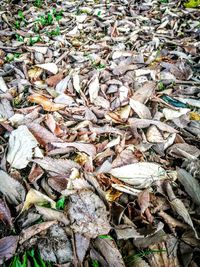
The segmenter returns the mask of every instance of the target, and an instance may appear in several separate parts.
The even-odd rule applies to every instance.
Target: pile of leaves
[[[52,1],[48,0],[16,1],[3,0],[0,9],[0,265],[5,266],[92,266],[115,267],[132,266],[139,267],[176,266],[193,267],[198,266],[200,247],[200,183],[200,74],[200,44],[199,1],[143,0],[121,0]]]

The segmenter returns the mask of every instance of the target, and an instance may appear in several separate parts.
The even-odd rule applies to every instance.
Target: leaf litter
[[[0,192],[0,264],[12,266],[76,266],[198,266],[199,258],[200,219],[199,214],[200,192],[200,131],[199,20],[199,1],[173,1],[169,0],[141,1],[55,1],[43,0],[29,1],[13,0],[9,1],[3,0],[0,9]]]

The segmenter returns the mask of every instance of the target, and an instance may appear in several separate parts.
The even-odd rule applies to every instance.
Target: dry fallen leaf
[[[13,226],[11,214],[9,209],[5,201],[4,201],[0,199],[0,220],[4,222],[4,223],[8,223],[9,227],[12,228]]]
[[[17,248],[18,238],[18,236],[8,236],[1,239],[0,240],[0,264],[2,264],[7,260],[13,257]]]
[[[133,185],[139,188],[144,188],[150,186],[154,181],[166,178],[166,173],[164,169],[158,164],[149,162],[138,162],[140,163],[136,163],[116,168],[111,169],[110,174],[116,177],[122,181],[129,184]]]
[[[41,95],[37,94],[33,94],[33,95],[28,96],[27,99],[29,102],[34,103],[41,105],[44,110],[47,111],[55,111],[63,109],[65,106],[66,105],[58,104],[53,102],[47,98]]]
[[[49,86],[54,87],[62,80],[63,76],[63,72],[59,72],[59,73],[49,77],[50,78],[46,79],[46,82]]]
[[[58,68],[56,64],[54,63],[47,63],[43,64],[37,64],[36,67],[38,67],[42,69],[46,70],[54,74],[56,74],[58,72]]]
[[[107,235],[110,230],[106,208],[103,202],[93,191],[89,190],[82,190],[70,196],[70,202],[68,208],[68,212],[71,223],[71,227],[75,233],[79,233],[88,238],[95,238],[99,235]]]
[[[2,170],[0,170],[0,191],[6,198],[8,202],[13,204],[16,205],[20,204],[24,201],[25,195],[25,190],[23,186],[18,181],[14,179],[5,172]]]
[[[7,156],[7,161],[10,163],[11,167],[18,169],[22,169],[26,167],[31,160],[33,156],[33,155],[37,150],[39,153],[38,143],[36,139],[28,129],[26,125],[20,125],[16,130],[12,131],[12,132],[9,139],[9,144]],[[42,157],[42,152],[41,155]]]
[[[22,211],[24,211],[28,209],[33,205],[35,204],[39,205],[43,205],[47,203],[49,203],[50,204],[52,208],[56,209],[56,202],[51,199],[47,196],[36,190],[31,188],[28,192],[26,196],[26,198],[23,207]]]

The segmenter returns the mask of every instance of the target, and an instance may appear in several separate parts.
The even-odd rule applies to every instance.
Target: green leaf
[[[60,198],[56,203],[56,208],[59,209],[64,209],[65,201],[65,197],[64,196]]]
[[[101,235],[97,237],[104,239],[108,239],[113,240],[113,238],[109,235]]]
[[[92,260],[92,267],[99,267],[99,264],[97,260]]]
[[[184,3],[184,6],[187,8],[195,8],[199,6],[200,6],[200,0],[189,0],[188,2]]]
[[[19,9],[18,13],[18,17],[22,20],[26,19],[25,18],[21,9],[20,11]]]

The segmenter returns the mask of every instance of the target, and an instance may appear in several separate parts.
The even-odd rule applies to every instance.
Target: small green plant
[[[17,53],[11,54],[13,53],[8,53],[5,58],[7,62],[10,62],[20,57],[21,53]]]
[[[38,42],[42,42],[42,40],[41,36],[33,36],[35,37],[30,37],[28,41],[28,45],[32,46],[33,45]]]
[[[49,36],[56,36],[60,35],[60,29],[58,25],[56,28],[57,29],[54,29],[47,33]]]
[[[100,266],[97,260],[92,260],[92,267],[99,267]]]
[[[185,1],[184,6],[187,8],[195,8],[200,6],[200,0],[190,0],[186,2]]]
[[[21,35],[17,34],[15,34],[16,40],[20,42],[23,42],[24,40],[24,39]]]
[[[102,239],[106,239],[113,240],[113,238],[109,235],[99,235],[101,236],[97,236]]]
[[[158,250],[156,250],[148,249],[144,251],[142,250],[139,252],[133,255],[131,255],[127,257],[124,259],[125,261],[126,262],[130,264],[130,263],[134,263],[134,262],[138,261],[139,258],[142,258],[151,254],[156,253],[162,253],[167,251],[162,249]]]
[[[34,2],[34,6],[40,8],[42,7],[42,0],[35,0]]]
[[[63,210],[65,205],[65,197],[64,196],[60,198],[56,203],[56,208],[59,210]]]
[[[25,25],[26,22],[25,17],[21,9],[20,11],[19,9],[18,14],[18,18],[15,22],[14,25],[16,29],[20,29],[21,25],[21,24],[23,21]]]
[[[63,13],[64,11],[63,10],[57,11],[56,11],[55,7],[53,10],[53,14],[56,20],[57,21],[58,21],[63,17]]]
[[[159,91],[163,91],[166,87],[163,82],[164,81],[159,81],[158,84],[158,89]]]
[[[10,265],[9,263],[9,267],[26,267],[30,265],[30,263],[32,263],[31,266],[38,267],[50,267],[52,266],[51,263],[47,262],[44,261],[41,257],[40,253],[34,250],[34,248],[31,248],[33,249],[27,251],[22,255],[17,255],[12,259]]]

